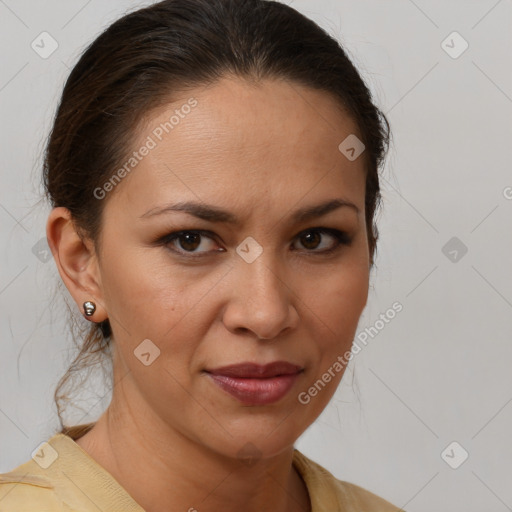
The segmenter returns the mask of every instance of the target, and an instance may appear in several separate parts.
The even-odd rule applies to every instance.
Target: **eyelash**
[[[325,250],[318,251],[313,249],[311,250],[305,249],[305,251],[314,254],[323,255],[327,256],[335,252],[340,249],[342,245],[349,246],[352,242],[352,238],[345,232],[331,228],[320,227],[316,228],[310,228],[299,233],[296,237],[297,238],[309,233],[317,233],[330,235],[335,239],[335,243],[332,248]],[[173,241],[178,239],[185,234],[198,234],[214,240],[215,236],[212,232],[204,230],[182,230],[170,233],[160,238],[155,242],[159,245],[169,246]],[[189,258],[199,258],[204,257],[213,252],[226,252],[224,251],[207,251],[195,253],[194,252],[179,250],[168,247],[170,251]]]

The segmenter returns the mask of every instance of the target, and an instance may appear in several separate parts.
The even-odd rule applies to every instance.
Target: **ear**
[[[83,305],[84,301],[93,301],[96,305],[96,309],[93,315],[85,318],[97,323],[109,318],[104,305],[104,300],[101,282],[101,276],[93,242],[89,239],[80,237],[72,220],[70,211],[63,207],[56,207],[51,212],[48,218],[46,228],[46,236],[60,275],[69,292],[77,304],[81,313],[85,316]]]

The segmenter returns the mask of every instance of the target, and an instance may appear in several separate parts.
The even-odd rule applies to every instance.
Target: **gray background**
[[[413,512],[431,511],[498,512],[512,510],[512,444],[510,438],[512,419],[512,340],[512,187],[509,151],[512,138],[512,1],[340,0],[295,1],[290,4],[322,25],[343,42],[391,122],[394,140],[382,178],[384,205],[379,221],[381,235],[369,302],[357,330],[362,333],[398,300],[404,309],[374,335],[351,362],[339,390],[320,418],[303,435],[295,446],[341,479],[354,482]],[[153,2],[82,0],[0,0],[0,68],[1,156],[0,219],[2,246],[0,269],[0,471],[7,471],[29,459],[31,452],[51,435],[57,424],[53,400],[55,386],[73,353],[62,295],[55,287],[60,278],[44,246],[47,205],[39,205],[41,152],[64,81],[83,48],[105,27],[126,11]],[[94,421],[110,399],[98,377],[91,376],[97,387],[70,421]],[[44,30],[58,42],[58,49],[45,60],[30,47]],[[463,448],[470,455],[456,470],[449,466],[460,463]],[[460,55],[465,40],[470,46]],[[458,445],[443,452],[455,440]]]

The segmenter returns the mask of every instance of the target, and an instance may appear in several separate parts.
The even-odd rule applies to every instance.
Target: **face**
[[[195,89],[176,101],[154,112],[137,133],[138,140],[133,149],[150,148],[106,197],[98,262],[101,285],[98,296],[108,315],[114,332],[115,372],[126,375],[114,390],[114,400],[124,400],[146,429],[171,429],[216,452],[233,457],[250,441],[264,457],[276,454],[292,444],[328,404],[344,371],[332,371],[335,361],[349,350],[368,294],[369,258],[365,214],[365,181],[363,157],[350,161],[337,148],[347,136],[358,133],[353,122],[329,95],[282,81],[265,80],[256,86],[235,78],[225,78],[213,86]],[[264,365],[278,361],[296,366],[269,369],[274,378],[257,379],[243,368],[231,373],[216,369],[242,363]],[[331,380],[307,400],[304,394],[331,368]]]

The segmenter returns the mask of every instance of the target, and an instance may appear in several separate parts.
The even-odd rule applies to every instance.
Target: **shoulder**
[[[334,511],[342,510],[348,512],[358,512],[362,510],[366,512],[406,512],[383,498],[355,484],[335,478],[329,471],[300,452],[295,449],[294,462],[305,482],[311,499],[313,512]]]
[[[0,510],[3,512],[17,512],[33,510],[40,512],[71,512],[71,509],[60,500],[50,479],[40,474],[38,470],[39,466],[32,459],[9,472],[4,473],[0,473]]]
[[[392,504],[388,501],[377,495],[355,484],[346,481],[336,480],[338,486],[342,495],[347,497],[354,502],[354,504],[357,510],[361,509],[378,512],[405,512],[404,510]]]
[[[0,512],[98,512],[98,510],[123,510],[123,512],[143,512],[143,510],[107,470],[100,465],[70,437],[62,433],[57,433],[46,442],[40,444],[32,454],[32,458],[11,471],[0,475]]]

